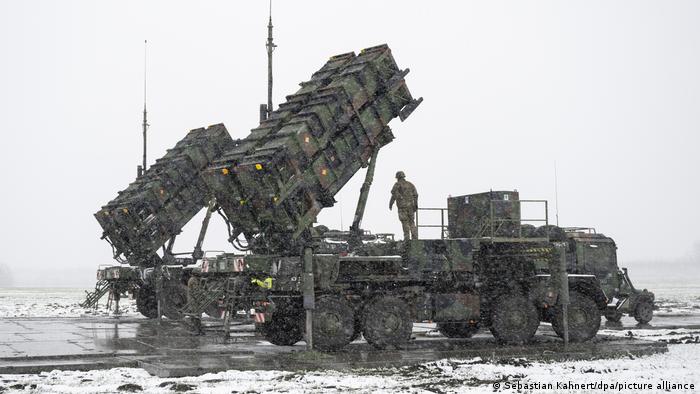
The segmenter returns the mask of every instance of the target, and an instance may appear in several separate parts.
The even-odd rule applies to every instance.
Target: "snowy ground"
[[[105,316],[109,314],[105,307],[108,297],[104,296],[100,302],[98,310],[87,310],[79,305],[85,298],[87,289],[57,288],[0,288],[0,318],[5,317],[79,317],[83,315],[94,315]],[[141,316],[136,309],[135,301],[130,299],[120,299],[120,309],[125,316]]]
[[[653,314],[660,316],[700,315],[700,289],[696,286],[679,286],[666,286],[650,289],[649,290],[655,293],[657,310]]]
[[[152,377],[142,369],[118,369],[83,372],[73,371],[56,371],[34,375],[0,375],[0,393],[18,392],[29,393],[105,393],[134,391],[153,393],[166,393],[180,391],[223,393],[240,392],[356,392],[361,393],[418,392],[565,392],[570,393],[607,392],[629,393],[646,392],[700,392],[700,329],[637,329],[617,331],[602,329],[601,334],[633,337],[669,343],[669,353],[636,358],[632,356],[613,360],[557,362],[533,362],[523,359],[495,362],[484,359],[446,359],[410,367],[355,370],[348,372],[324,371],[301,373],[277,371],[230,371],[193,377],[173,379]],[[78,305],[82,297],[81,291],[56,289],[26,290],[0,289],[0,316],[79,316],[85,313]],[[690,316],[700,314],[700,288],[653,288],[659,302],[659,314]],[[594,388],[586,387],[571,389],[560,384],[595,384]],[[128,301],[121,304],[130,308],[128,313],[133,314],[133,302]],[[686,385],[678,389],[661,385],[665,383]],[[617,386],[603,391],[604,384]],[[525,385],[518,389],[517,384]]]
[[[478,358],[466,360],[447,359],[411,367],[359,370],[344,373],[332,371],[297,373],[278,371],[230,371],[193,377],[173,379],[152,377],[142,369],[118,369],[83,372],[69,371],[56,371],[34,375],[0,375],[0,381],[8,392],[67,393],[107,393],[133,390],[154,393],[167,393],[175,391],[190,391],[214,393],[249,392],[286,392],[290,393],[313,392],[347,392],[370,393],[413,392],[517,392],[506,385],[527,384],[530,388],[518,392],[558,392],[583,393],[605,391],[587,388],[567,390],[556,384],[638,384],[652,385],[651,390],[632,387],[625,389],[614,388],[606,391],[631,393],[646,392],[668,392],[657,387],[665,381],[671,384],[686,384],[685,389],[670,392],[697,392],[700,381],[700,349],[694,344],[670,345],[668,353],[638,358],[627,358],[610,360],[543,363],[517,359],[496,363]],[[665,340],[677,339],[680,335],[666,334]]]

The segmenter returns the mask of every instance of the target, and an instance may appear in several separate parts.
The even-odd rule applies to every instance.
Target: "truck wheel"
[[[534,304],[521,295],[509,295],[504,296],[497,300],[492,310],[490,331],[497,340],[499,342],[503,344],[519,345],[528,342],[534,335],[539,325],[539,319],[538,312]]]
[[[406,344],[409,340],[412,332],[413,325],[406,302],[396,297],[388,296],[383,296],[372,299],[369,304],[365,306],[362,320],[363,334],[365,339],[377,349],[384,349],[390,346],[395,347],[399,347]]]
[[[354,317],[352,307],[345,299],[338,296],[328,295],[318,297],[313,312],[313,347],[318,350],[325,351],[335,351],[341,349],[351,342],[354,330]]]
[[[178,283],[164,286],[163,291],[163,313],[169,320],[180,320],[184,318],[184,314],[180,310],[185,307],[187,300],[187,287]]]
[[[441,323],[437,323],[437,327],[441,334],[449,338],[469,338],[473,336],[478,330],[478,326],[464,322],[445,322]]]
[[[601,320],[601,313],[594,300],[590,297],[577,292],[570,293],[570,301],[568,309],[569,342],[584,342],[594,337],[599,329]],[[552,321],[552,327],[559,337],[563,337],[563,325],[561,307],[557,307],[557,311]]]
[[[619,323],[621,319],[623,314],[620,311],[616,310],[607,310],[605,313],[605,317],[607,321],[615,323]]]
[[[137,309],[142,315],[148,318],[153,319],[158,317],[157,305],[157,301],[154,289],[150,286],[141,286],[138,290],[136,297],[136,301]]]
[[[278,312],[273,313],[271,321],[260,324],[256,324],[256,329],[264,336],[266,340],[275,345],[282,346],[291,346],[302,340],[304,335],[303,328],[303,311],[294,309],[283,309]]]
[[[635,308],[634,317],[638,322],[640,324],[646,324],[653,319],[653,305],[649,300],[644,300],[639,302]]]

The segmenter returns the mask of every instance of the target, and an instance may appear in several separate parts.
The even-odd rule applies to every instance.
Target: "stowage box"
[[[490,191],[488,192],[451,197],[447,198],[448,214],[448,229],[450,238],[510,237],[518,236],[521,218],[519,196],[518,191]]]

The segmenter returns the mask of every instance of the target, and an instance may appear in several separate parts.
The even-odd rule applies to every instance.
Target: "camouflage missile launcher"
[[[235,244],[241,233],[253,247],[242,246],[238,249],[267,253],[295,250],[294,240],[309,229],[320,209],[334,204],[333,197],[354,174],[376,156],[378,149],[394,138],[386,123],[398,115],[403,121],[421,102],[412,98],[403,78],[409,70],[399,70],[387,45],[364,49],[359,55],[348,53],[333,57],[292,95],[243,140],[232,141],[222,124],[192,131],[144,174],[94,215],[104,230],[103,236],[112,246],[115,259],[136,266],[144,273],[143,267],[158,267],[196,262],[203,255],[201,245],[212,211],[226,214],[230,240]],[[163,274],[141,275],[134,283],[139,289],[138,298],[144,301],[142,311],[147,317],[155,317],[153,298],[157,287],[178,296],[164,299],[165,315],[177,316],[181,305],[183,284],[188,277],[171,271],[169,279]],[[209,202],[210,205],[191,259],[174,257],[183,254],[172,252],[172,242],[184,225]],[[155,252],[164,247],[163,258]]]
[[[275,234],[294,239],[310,226],[321,209],[334,204],[334,196],[362,166],[366,166],[373,152],[392,140],[393,136],[387,124],[398,115],[403,119],[421,102],[412,98],[403,78],[407,72],[399,70],[387,45],[364,49],[359,55],[350,53],[334,56],[294,94],[244,139],[211,166],[205,173],[205,179],[226,214],[233,229],[233,236],[243,233],[250,242],[255,234]]]
[[[153,265],[151,259],[156,258],[155,252],[170,239],[180,232],[181,228],[206,205],[210,193],[200,174],[203,169],[233,146],[233,141],[222,124],[212,126],[191,131],[142,175],[94,215],[104,230],[103,237],[113,246],[114,258],[125,259],[132,265]]]
[[[269,118],[261,122],[259,126],[251,131],[250,135],[244,139],[237,141],[234,147],[224,154],[221,159],[209,168],[205,175],[205,180],[217,197],[217,201],[221,204],[230,220],[240,222],[256,222],[251,206],[251,202],[242,193],[242,186],[235,175],[236,164],[242,162],[248,154],[253,152],[270,140],[281,127],[286,122],[301,109],[302,104],[307,101],[313,92],[327,85],[342,66],[350,58],[351,54],[333,56],[321,69],[313,74],[311,80],[301,83],[301,89],[294,94],[286,97],[287,101],[281,104],[277,110],[272,112]],[[263,169],[262,164],[256,163],[255,169]],[[243,224],[236,228],[247,228]],[[257,201],[258,205],[263,201]]]

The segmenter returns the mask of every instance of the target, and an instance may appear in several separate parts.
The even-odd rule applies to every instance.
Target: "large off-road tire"
[[[282,346],[292,346],[304,338],[304,331],[303,327],[304,321],[304,313],[302,309],[291,306],[281,305],[273,314],[270,321],[256,325],[256,329],[264,336],[266,340],[275,345]]]
[[[443,322],[436,325],[441,334],[449,338],[469,338],[473,336],[478,330],[478,326],[474,324],[470,324],[467,322]]]
[[[601,313],[592,297],[573,291],[570,295],[570,300],[568,310],[569,342],[584,342],[594,337],[597,333],[600,327],[601,319]],[[558,336],[563,338],[563,321],[561,308],[559,305],[552,320],[552,327]]]
[[[184,314],[180,310],[187,304],[187,294],[188,290],[187,287],[179,283],[168,283],[163,288],[162,309],[163,313],[168,319],[175,320],[180,320],[184,318]]]
[[[534,335],[539,325],[539,316],[535,305],[522,295],[507,295],[499,298],[494,305],[491,314],[491,322],[490,331],[499,343],[513,345],[520,345],[528,342]]]
[[[341,349],[351,342],[354,332],[354,317],[353,310],[348,301],[339,296],[331,295],[324,295],[317,298],[313,312],[313,347],[318,350],[325,351],[335,351]]]
[[[158,317],[157,305],[157,301],[155,291],[153,287],[145,285],[139,288],[136,296],[136,300],[137,310],[144,316],[148,318],[153,319]]]
[[[604,315],[607,321],[613,323],[618,323],[620,322],[623,315],[621,311],[615,310],[607,310]]]
[[[634,318],[636,319],[639,324],[646,324],[653,319],[653,303],[648,300],[643,300],[638,302],[635,308],[634,314]]]
[[[398,348],[406,344],[410,339],[413,325],[408,306],[405,301],[399,298],[391,296],[380,296],[371,300],[364,308],[362,319],[362,330],[365,339],[377,349],[384,349],[391,346],[392,347]]]

